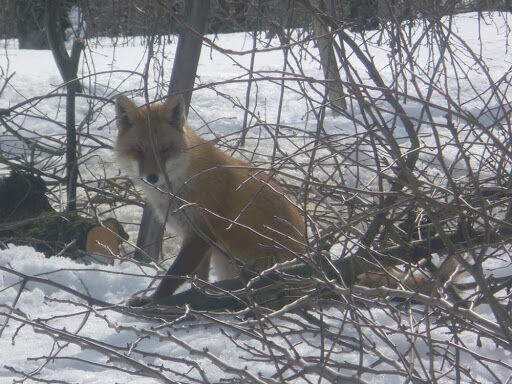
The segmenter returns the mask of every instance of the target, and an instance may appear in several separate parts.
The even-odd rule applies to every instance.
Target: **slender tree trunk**
[[[249,120],[248,122],[250,104],[250,100],[251,92],[254,76],[254,68],[256,52],[257,40],[257,33],[256,29],[253,33],[253,40],[251,57],[249,71],[249,79],[246,90],[245,108],[242,134],[240,140],[240,145],[243,147],[245,144],[246,136],[248,132],[248,128]]]
[[[313,30],[318,46],[322,68],[324,73],[324,77],[326,81],[328,99],[333,107],[332,110],[335,115],[339,115],[341,110],[346,110],[346,102],[344,98],[344,93],[339,70],[337,64],[334,50],[332,44],[332,37],[328,26],[323,23],[321,19],[317,17],[313,17]],[[323,0],[311,0],[311,4],[322,12],[326,12],[326,8]]]
[[[172,70],[168,94],[178,93],[182,93],[184,97],[186,106],[186,114],[188,112],[196,75],[202,44],[202,36],[205,32],[207,19],[210,6],[210,0],[190,0],[185,2],[185,8],[183,24],[181,26],[179,38]],[[161,252],[161,245],[164,231],[164,227],[157,219],[154,211],[147,203],[144,208],[141,225],[137,242],[137,250],[134,257],[139,260],[158,260]]]
[[[77,138],[75,116],[75,94],[82,91],[81,85],[77,78],[78,67],[81,51],[83,50],[84,44],[81,39],[75,39],[72,46],[71,55],[69,55],[65,47],[64,37],[62,33],[61,21],[60,17],[62,9],[62,1],[54,0],[46,0],[45,6],[44,19],[48,42],[60,73],[63,80],[66,84],[67,95],[66,96],[66,163],[67,211],[76,211],[76,193],[78,173],[77,154]]]
[[[184,20],[187,25],[182,25],[172,70],[168,94],[178,93],[182,93],[184,97],[186,106],[186,113],[188,113],[190,103],[202,46],[202,37],[206,29],[207,18],[209,13],[210,4],[210,0],[191,0],[185,2]]]

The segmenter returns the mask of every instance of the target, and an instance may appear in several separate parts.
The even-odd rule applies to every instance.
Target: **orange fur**
[[[183,276],[192,274],[198,267],[213,247],[220,251],[214,264],[221,279],[238,277],[242,267],[258,272],[280,262],[292,259],[304,251],[305,224],[297,209],[287,198],[280,187],[271,180],[268,174],[243,161],[233,158],[194,133],[184,118],[184,103],[181,96],[171,96],[164,103],[139,108],[130,100],[122,96],[117,99],[117,115],[118,137],[115,148],[122,165],[133,163],[134,178],[141,180],[147,199],[164,221],[182,233],[184,243],[180,252],[167,274]],[[164,279],[153,295],[154,300],[172,293],[183,281]]]

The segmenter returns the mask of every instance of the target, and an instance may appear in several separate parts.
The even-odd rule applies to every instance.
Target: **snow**
[[[454,364],[459,367],[468,382],[510,382],[512,378],[511,351],[472,331],[452,328],[450,322],[440,322],[428,307],[403,305],[393,302],[370,302],[361,296],[356,304],[348,301],[302,314],[285,313],[262,322],[234,314],[198,315],[175,322],[133,314],[122,305],[124,299],[147,288],[156,272],[154,266],[142,266],[129,260],[117,260],[113,266],[85,265],[63,257],[46,258],[31,248],[9,244],[0,254],[0,383],[23,382],[89,383],[224,382],[307,382],[292,375],[304,369],[309,382],[319,382],[320,372],[324,382],[347,382],[348,378],[375,383],[430,382],[448,383],[455,380]],[[233,104],[244,104],[246,82],[223,82],[246,77],[251,55],[232,55],[204,48],[198,71],[198,90],[194,92],[190,122],[201,133],[208,136],[227,136],[239,130],[243,120],[243,111]],[[121,92],[130,93],[141,104],[146,49],[136,43],[114,45],[108,40],[101,40],[101,44],[91,45],[80,72],[90,93],[109,100]],[[49,51],[17,50],[14,42],[9,41],[0,55],[0,67],[16,74],[2,95],[0,107],[7,108],[32,97],[60,92],[61,79]],[[485,60],[494,79],[504,77],[510,69],[507,35],[503,33],[503,19],[497,16],[479,24],[476,14],[458,15],[455,30],[469,45],[477,47],[480,39],[486,40],[478,52]],[[310,107],[298,92],[298,82],[286,94],[281,125],[314,131],[316,122],[310,117]],[[279,97],[279,81],[259,78],[253,100],[262,119],[275,122]],[[98,135],[106,146],[110,146],[115,134],[113,105],[107,103],[91,127],[91,133]],[[467,110],[478,116],[480,105],[474,95],[487,92],[485,71],[481,68],[470,68],[473,83],[482,86],[462,93]],[[256,65],[262,75],[278,79],[283,52],[269,50],[257,55]],[[216,37],[215,44],[229,50],[250,50],[252,42],[242,34],[229,34]],[[27,114],[22,127],[44,134],[63,135],[63,128]],[[107,148],[91,154],[87,161],[93,175],[99,162],[114,174],[118,171],[111,151]],[[341,117],[326,116],[325,128],[346,137],[356,133],[352,125]],[[36,103],[40,115],[62,119],[58,97]],[[157,83],[157,75],[151,70],[148,77],[150,100],[167,91]],[[323,73],[316,62],[305,63],[306,75],[321,79]],[[387,63],[388,47],[373,50],[374,62]],[[176,43],[175,38],[160,55],[170,64]],[[133,209],[124,213],[125,222],[137,222],[141,209]],[[90,305],[78,293],[112,304],[106,307]],[[88,104],[79,99],[76,113],[83,118],[88,112]],[[0,149],[21,150],[20,145],[0,139]],[[428,49],[419,45],[416,54],[424,63],[428,63]],[[502,259],[492,272],[499,276],[511,263]],[[293,151],[298,144],[292,140],[283,142],[283,152]],[[391,81],[390,71],[382,67],[382,75],[387,83]],[[407,111],[419,115],[413,102],[406,104]],[[442,111],[433,110],[441,125],[445,123]],[[228,95],[234,103],[227,103],[217,93]],[[432,137],[424,137],[424,145],[433,145]],[[360,183],[346,175],[348,185]],[[169,66],[164,69],[164,80],[171,74]],[[454,148],[443,149],[448,157]],[[315,90],[307,86],[306,91],[314,94]],[[258,139],[252,144],[259,149]],[[137,235],[132,227],[131,238]]]
[[[119,307],[104,308],[88,306],[85,302],[53,286],[38,282],[28,282],[21,296],[17,298],[20,287],[18,277],[5,272],[1,275],[2,291],[2,323],[6,323],[0,341],[3,370],[0,370],[0,382],[7,382],[21,377],[6,368],[10,367],[27,372],[41,371],[38,376],[50,380],[85,383],[119,382],[146,383],[165,382],[160,373],[172,381],[200,379],[200,371],[212,382],[220,382],[240,370],[247,370],[246,375],[268,378],[275,374],[275,367],[263,357],[268,353],[262,343],[248,333],[249,328],[256,334],[262,330],[277,354],[299,352],[297,357],[291,359],[298,367],[301,359],[304,366],[308,365],[307,360],[317,358],[320,342],[318,329],[299,316],[290,314],[271,321],[265,329],[228,315],[213,316],[216,322],[206,318],[180,322],[172,325],[130,316]],[[415,355],[428,362],[432,346],[441,353],[453,342],[453,334],[444,325],[431,325],[428,333],[421,311],[394,320],[393,304],[369,309],[362,306],[359,310],[359,325],[366,328],[361,330],[356,328],[357,320],[344,320],[344,307],[324,309],[324,331],[336,335],[335,340],[343,334],[344,346],[337,344],[328,336],[323,340],[325,351],[331,351],[333,360],[357,366],[359,362],[358,337],[365,349],[363,371],[372,372],[371,363],[377,363],[377,357],[369,352],[373,349],[378,351],[388,370],[366,375],[366,380],[377,383],[401,383],[405,378],[394,374],[393,366],[401,364],[400,359],[416,361]],[[28,247],[11,247],[0,252],[0,264],[23,274],[42,278],[102,300],[119,303],[134,290],[143,289],[149,282],[134,263],[124,262],[111,266],[79,265],[65,258],[46,258]],[[511,373],[510,352],[498,347],[485,338],[476,353],[503,362],[494,373],[503,380]],[[472,354],[477,342],[475,334],[468,334],[464,341],[468,348],[467,353],[461,353],[461,367],[470,370],[476,382],[489,382],[489,373],[484,366],[470,365]],[[131,369],[137,372],[140,363],[144,364],[151,379],[122,371]],[[51,354],[55,356],[41,370],[45,357]],[[432,362],[442,371],[443,358]],[[16,312],[9,312],[7,307],[16,302]],[[116,358],[114,354],[120,354],[132,360]],[[173,371],[158,370],[161,365]],[[59,335],[52,339],[47,334]],[[343,371],[332,374],[343,376]],[[190,365],[197,362],[199,368]]]

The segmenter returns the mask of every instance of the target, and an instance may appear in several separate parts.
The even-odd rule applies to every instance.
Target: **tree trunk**
[[[210,0],[193,0],[185,2],[184,18],[185,24],[180,27],[180,34],[172,70],[168,94],[178,93],[182,93],[185,100],[187,115],[189,108],[200,56],[202,44],[202,37],[206,28],[206,24],[210,6]]]
[[[79,39],[74,39],[70,56],[66,50],[60,17],[63,7],[62,1],[54,0],[46,0],[44,16],[44,22],[48,41],[61,76],[66,84],[67,95],[66,96],[66,162],[67,212],[76,211],[76,187],[78,175],[77,152],[77,139],[75,119],[75,96],[76,92],[81,92],[82,88],[80,83],[77,79],[77,75],[80,55],[84,45],[83,41]]]
[[[150,205],[147,202],[144,206],[140,227],[136,244],[137,248],[133,257],[137,260],[145,262],[157,261],[160,257],[162,248],[162,241],[164,233],[164,225],[157,219],[156,214]]]
[[[172,70],[168,94],[178,93],[182,93],[185,100],[186,112],[188,114],[189,107],[195,80],[202,44],[201,38],[204,33],[210,6],[210,0],[190,0],[185,3],[184,17],[181,25],[179,38]],[[138,248],[135,253],[135,259],[147,261],[148,259],[158,260],[161,252],[161,246],[164,230],[163,225],[159,223],[153,210],[146,204],[144,208],[142,220],[137,243]]]
[[[334,50],[332,43],[332,36],[328,27],[319,17],[313,17],[313,28],[319,51],[321,64],[324,73],[324,77],[327,83],[326,85],[327,97],[333,108],[331,108],[335,116],[339,115],[341,110],[346,110],[346,102],[344,98],[344,93],[340,75],[338,68]],[[311,3],[322,12],[326,12],[326,8],[323,0],[311,0]]]
[[[249,130],[248,123],[250,103],[251,90],[254,77],[254,68],[256,52],[257,44],[257,31],[253,31],[253,35],[252,36],[253,40],[249,71],[249,80],[247,84],[246,93],[245,105],[244,118],[242,128],[243,128],[240,140],[240,144],[243,148],[245,145],[246,136]]]

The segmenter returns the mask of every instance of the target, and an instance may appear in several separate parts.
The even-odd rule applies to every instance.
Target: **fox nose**
[[[149,174],[146,178],[147,182],[151,183],[149,184],[154,184],[158,182],[158,178],[159,178],[157,174]]]

